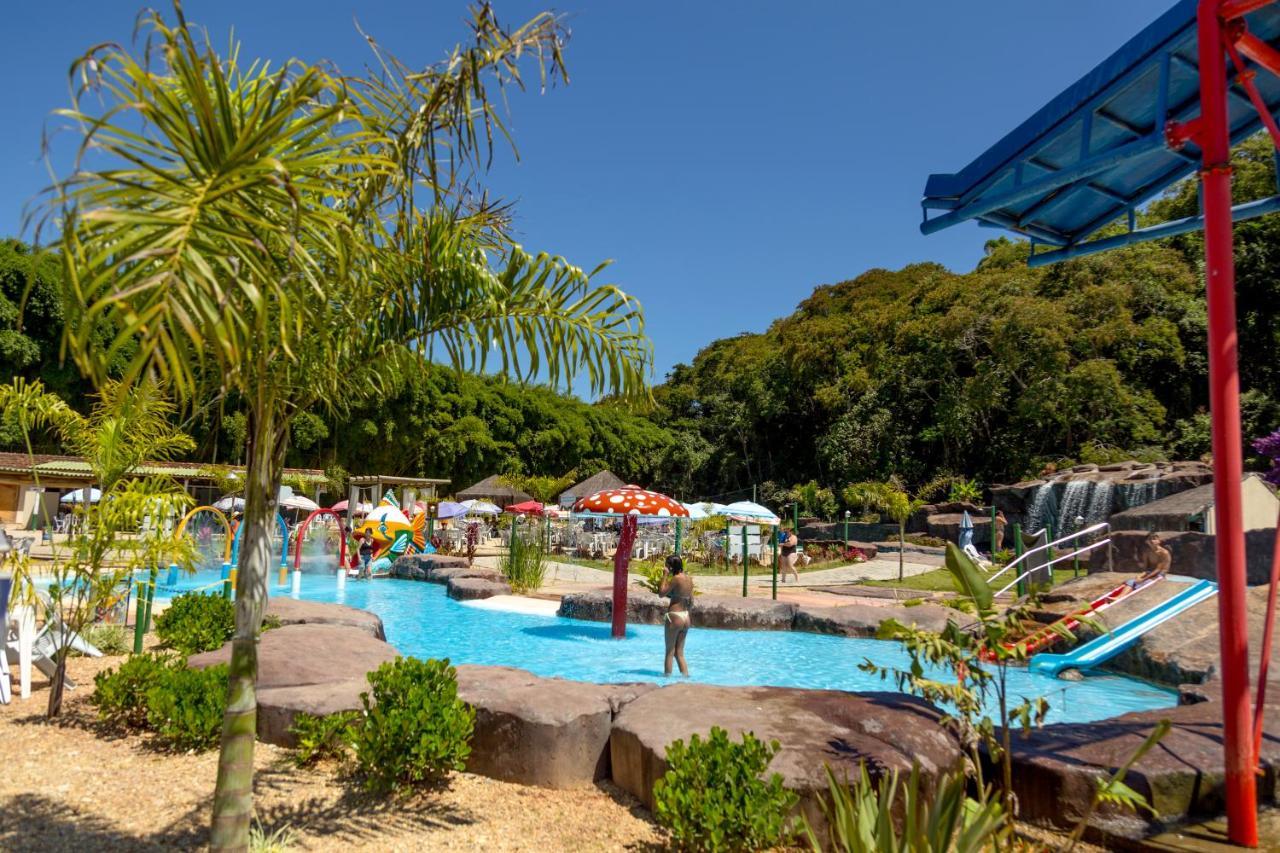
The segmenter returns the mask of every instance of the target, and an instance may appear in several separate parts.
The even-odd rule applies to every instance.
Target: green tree
[[[235,49],[223,57],[188,24],[177,6],[173,24],[154,12],[145,19],[152,52],[147,62],[116,45],[101,45],[73,64],[72,78],[93,93],[64,112],[83,130],[82,150],[95,153],[53,190],[51,208],[59,219],[66,270],[67,343],[83,370],[100,382],[114,354],[136,344],[125,378],[162,374],[186,401],[207,393],[238,395],[247,416],[245,513],[227,708],[213,809],[211,846],[216,850],[245,849],[252,812],[252,760],[256,723],[256,639],[266,598],[270,525],[294,415],[320,405],[339,412],[352,402],[381,396],[423,355],[435,353],[459,368],[486,368],[491,357],[507,372],[559,382],[582,370],[593,389],[643,395],[651,355],[637,302],[558,257],[525,253],[506,234],[503,210],[471,192],[497,136],[505,135],[501,113],[488,97],[488,86],[521,85],[521,66],[532,63],[543,80],[562,76],[563,31],[557,18],[545,13],[513,31],[501,28],[489,6],[479,6],[471,22],[472,40],[435,65],[413,69],[376,48],[379,72],[369,77],[340,77],[328,64],[242,64]],[[107,347],[92,347],[93,335],[108,324],[115,332]]]
[[[904,579],[905,528],[912,515],[930,499],[940,488],[944,488],[953,478],[949,475],[943,475],[921,487],[914,495],[908,491],[901,479],[895,477],[885,481],[870,481],[850,484],[841,493],[846,505],[872,508],[887,516],[898,526],[899,548],[899,581]]]
[[[0,410],[26,412],[19,422],[24,430],[43,425],[54,427],[66,445],[87,461],[92,477],[88,485],[101,491],[100,500],[75,506],[79,521],[65,549],[55,548],[51,567],[46,574],[48,599],[46,618],[54,628],[55,666],[47,708],[50,719],[60,714],[70,642],[105,609],[126,596],[128,582],[135,571],[176,563],[189,566],[193,558],[190,541],[165,534],[161,520],[181,516],[193,503],[177,482],[167,476],[136,476],[143,462],[167,460],[192,447],[192,440],[171,425],[174,408],[152,381],[131,386],[107,380],[87,416],[73,411],[58,396],[45,392],[41,382],[27,383],[20,378],[0,387]],[[19,581],[29,587],[33,579],[26,573]],[[26,589],[22,597],[34,598],[34,589]]]

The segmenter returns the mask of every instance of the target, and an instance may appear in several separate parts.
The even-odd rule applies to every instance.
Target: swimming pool
[[[371,611],[382,617],[388,640],[404,654],[425,658],[448,658],[455,664],[507,665],[545,676],[597,682],[664,681],[661,669],[664,649],[661,626],[629,625],[625,642],[612,640],[609,624],[483,609],[450,600],[443,585],[398,579],[350,580],[340,587],[334,574],[303,572],[298,599],[344,604]],[[894,684],[857,668],[868,657],[881,666],[906,668],[910,662],[898,643],[785,631],[733,631],[694,628],[685,646],[692,680],[720,685],[763,685],[867,691],[894,689]],[[1170,707],[1177,703],[1177,693],[1136,679],[1113,675],[1092,675],[1076,683],[1014,669],[1009,673],[1012,694],[1049,699],[1048,722],[1087,722],[1133,711]],[[182,577],[179,587],[192,588],[218,580],[216,571]],[[290,594],[289,589],[271,584],[271,595]]]

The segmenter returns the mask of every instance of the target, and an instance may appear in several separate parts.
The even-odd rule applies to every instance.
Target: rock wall
[[[1071,483],[1103,485],[1103,490],[1093,489],[1089,495],[1096,505],[1092,507],[1094,514],[1104,519],[1112,513],[1138,506],[1212,481],[1212,468],[1202,462],[1174,462],[1144,463],[1129,461],[1105,465],[1080,465],[1044,478],[1007,485],[991,486],[992,501],[1011,523],[1018,522],[1025,530],[1039,510],[1051,508],[1056,529],[1061,529],[1058,516],[1069,500],[1068,489]],[[1089,517],[1090,506],[1085,502],[1079,514]],[[1042,493],[1042,487],[1048,487],[1051,494]]]
[[[1217,580],[1215,535],[1191,531],[1160,532],[1161,538],[1171,555],[1171,573],[1202,579]],[[1138,563],[1138,556],[1142,551],[1148,533],[1144,531],[1112,531],[1111,544],[1094,550],[1090,555],[1089,572],[1093,573],[1111,570],[1118,572],[1137,572],[1142,570]],[[1248,585],[1260,585],[1269,583],[1274,551],[1275,529],[1246,531],[1246,575]],[[1112,563],[1108,565],[1108,548]]]

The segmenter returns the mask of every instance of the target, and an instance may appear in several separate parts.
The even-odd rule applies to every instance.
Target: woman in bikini
[[[672,675],[673,660],[678,663],[681,674],[687,678],[689,674],[684,655],[685,643],[690,626],[690,616],[693,594],[693,583],[691,577],[683,571],[683,560],[679,556],[671,555],[666,560],[667,575],[661,585],[659,595],[670,599],[669,608],[664,618],[665,628],[665,649],[664,676]]]

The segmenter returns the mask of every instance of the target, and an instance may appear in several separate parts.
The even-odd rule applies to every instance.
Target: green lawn
[[[870,586],[928,591],[954,592],[955,588],[950,572],[943,567],[935,570],[907,577],[900,581],[896,579],[863,581],[861,585]],[[1068,568],[1062,569],[1053,569],[1054,579],[1053,583],[1055,587],[1075,577],[1072,569]],[[998,588],[1010,582],[1013,578],[1002,576],[997,580]],[[1085,573],[1082,568],[1081,577]]]

